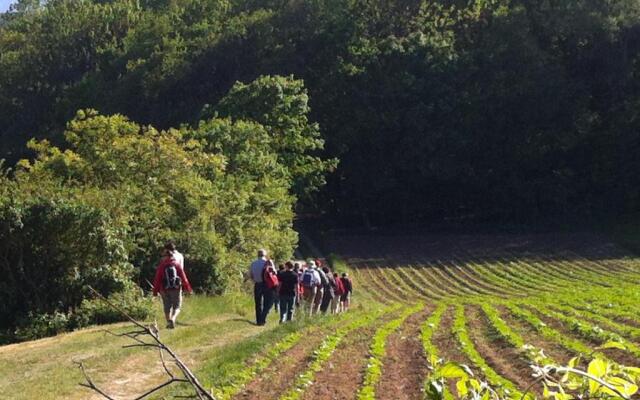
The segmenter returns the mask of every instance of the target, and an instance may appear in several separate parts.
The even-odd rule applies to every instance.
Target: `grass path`
[[[129,344],[128,340],[107,334],[102,329],[108,329],[117,332],[124,332],[129,325],[121,323],[100,327],[96,327],[30,342],[0,347],[0,391],[6,399],[76,399],[101,398],[77,385],[84,379],[72,360],[83,361],[89,373],[95,378],[96,384],[101,385],[110,393],[118,397],[129,397],[144,388],[160,382],[164,379],[156,352],[140,349],[121,349],[122,344]],[[277,329],[272,315],[272,321],[266,328],[253,325],[247,318],[251,310],[249,299],[230,296],[218,298],[194,296],[186,299],[178,328],[172,331],[161,328],[161,337],[190,365],[197,367],[219,349],[262,334],[267,330]],[[161,314],[159,300],[155,304],[159,318]]]

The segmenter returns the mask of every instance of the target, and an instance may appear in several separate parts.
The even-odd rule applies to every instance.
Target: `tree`
[[[318,190],[325,184],[325,175],[336,167],[337,159],[324,160],[316,154],[323,149],[324,141],[321,136],[318,124],[309,122],[308,116],[310,109],[308,104],[309,98],[302,81],[291,77],[263,76],[248,84],[237,82],[215,107],[215,111],[221,115],[241,119],[255,121],[264,127],[269,135],[261,145],[275,154],[279,163],[283,165],[292,184],[293,194],[304,197]]]

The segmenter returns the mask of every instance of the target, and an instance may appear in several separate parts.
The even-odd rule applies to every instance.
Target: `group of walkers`
[[[273,261],[268,258],[266,250],[260,249],[256,260],[252,262],[249,271],[249,277],[254,283],[254,292],[256,319],[257,325],[265,325],[268,314],[273,306],[280,311],[280,323],[292,320],[295,307],[311,315],[325,314],[329,312],[335,314],[348,310],[353,289],[353,285],[347,273],[340,274],[331,271],[328,266],[322,266],[321,260],[310,260],[306,262],[297,262],[289,261],[279,266],[277,270]]]
[[[265,325],[268,314],[273,306],[280,312],[280,322],[291,321],[296,308],[311,315],[330,313],[336,314],[348,310],[353,286],[347,273],[339,274],[331,271],[328,266],[323,266],[320,260],[310,260],[306,262],[296,262],[288,261],[276,268],[274,262],[268,258],[266,250],[258,250],[258,258],[250,265],[249,276],[254,283],[254,294],[257,325]],[[154,296],[161,294],[168,329],[175,328],[176,320],[181,310],[183,290],[191,294],[192,288],[185,272],[183,255],[176,248],[174,242],[167,242],[163,248],[152,286]]]

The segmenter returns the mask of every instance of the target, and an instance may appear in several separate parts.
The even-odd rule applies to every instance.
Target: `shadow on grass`
[[[245,322],[251,325],[257,326],[256,322],[253,321],[245,318],[234,318],[229,320],[229,321],[238,322]]]

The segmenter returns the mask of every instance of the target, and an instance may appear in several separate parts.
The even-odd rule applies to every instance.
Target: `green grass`
[[[277,317],[272,309],[267,327],[258,327],[253,324],[254,309],[252,295],[231,294],[219,297],[195,296],[186,297],[176,330],[165,330],[160,298],[154,300],[155,318],[158,322],[161,337],[191,368],[205,386],[213,389],[215,393],[235,393],[240,385],[265,368],[279,353],[291,346],[311,329],[329,329],[345,319],[367,314],[379,307],[368,295],[356,294],[351,312],[339,317],[300,318],[290,324],[277,324]],[[125,332],[130,324],[119,323],[77,331],[35,341],[0,347],[0,391],[2,399],[86,399],[91,393],[78,385],[85,380],[73,360],[82,361],[97,385],[121,398],[131,398],[165,379],[161,369],[157,364],[158,358],[157,352],[146,349],[122,349],[121,346],[132,343],[129,339],[115,337],[102,331],[107,329],[117,333]],[[153,398],[172,397],[185,393],[185,388],[178,385],[163,391]]]
[[[302,318],[292,323],[279,325],[273,312],[266,328],[253,325],[253,300],[249,293],[215,297],[188,296],[176,330],[164,330],[160,299],[154,301],[155,317],[160,323],[162,337],[192,369],[206,387],[211,388],[220,400],[230,399],[264,371],[284,352],[296,345],[308,335],[320,335],[321,343],[310,357],[307,366],[285,392],[284,398],[293,399],[301,397],[309,383],[314,381],[316,372],[326,364],[337,347],[348,342],[345,336],[364,326],[382,326],[372,338],[366,370],[362,371],[365,383],[358,388],[361,398],[373,398],[376,386],[383,378],[386,339],[412,311],[409,307],[420,299],[435,303],[435,311],[422,323],[421,338],[428,361],[435,363],[440,351],[431,341],[448,306],[455,305],[454,332],[465,355],[487,380],[518,394],[517,382],[509,382],[492,369],[475,348],[466,321],[463,304],[477,304],[493,329],[487,340],[502,339],[518,350],[528,345],[520,332],[507,324],[500,315],[507,313],[531,326],[546,342],[558,344],[573,354],[593,355],[596,343],[625,338],[628,352],[640,358],[640,346],[628,340],[640,338],[640,326],[626,324],[622,318],[633,319],[640,313],[640,294],[630,277],[640,277],[635,273],[605,276],[588,269],[562,275],[562,269],[571,265],[560,264],[547,275],[540,274],[547,260],[508,262],[499,258],[491,262],[470,259],[463,263],[454,258],[446,263],[446,270],[408,266],[386,269],[351,271],[355,287],[354,308],[347,314],[310,319]],[[85,399],[91,394],[77,385],[84,379],[72,360],[82,360],[97,383],[120,399],[131,398],[165,379],[156,352],[142,349],[121,349],[131,341],[104,334],[96,327],[41,340],[0,347],[0,399]],[[189,393],[184,385],[168,388],[154,398],[174,398]],[[569,332],[559,331],[545,324],[547,318],[563,323]],[[331,262],[341,270],[347,270],[345,262],[332,255]],[[115,324],[104,327],[122,333],[128,324]],[[595,280],[608,286],[580,285],[584,280]],[[398,314],[387,314],[383,323],[377,318],[392,311]],[[476,287],[476,282],[483,282],[483,291]],[[384,307],[376,299],[393,305]],[[502,298],[509,291],[514,298]],[[473,274],[463,268],[475,268]]]

